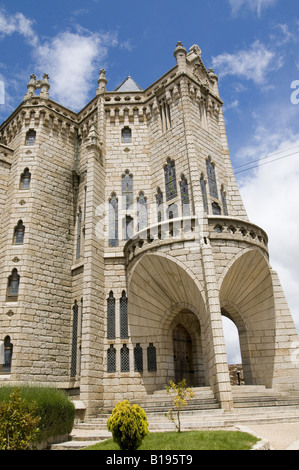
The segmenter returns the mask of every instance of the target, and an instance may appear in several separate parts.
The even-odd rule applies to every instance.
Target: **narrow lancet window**
[[[122,339],[126,339],[129,337],[128,332],[128,300],[125,291],[122,291],[122,296],[120,300],[120,336]]]
[[[123,205],[123,209],[128,210],[132,208],[133,206],[133,175],[129,173],[129,170],[126,170],[125,174],[122,177],[122,189]]]
[[[109,231],[108,235],[109,239],[109,245],[110,247],[114,247],[118,246],[118,200],[115,193],[112,193],[111,197],[109,201]]]
[[[164,217],[163,216],[163,194],[160,188],[158,186],[157,191],[156,197],[157,213],[157,221],[159,222],[163,221]]]
[[[224,189],[224,185],[222,185],[221,190],[221,199],[222,203],[223,213],[226,217],[228,214],[228,209],[227,204],[226,193]]]
[[[22,245],[24,241],[25,227],[23,224],[22,220],[20,220],[14,230],[14,245]]]
[[[167,163],[164,167],[165,182],[166,196],[166,200],[168,201],[176,197],[177,196],[176,175],[175,166],[175,162],[169,158],[168,157]]]
[[[186,179],[184,175],[182,175],[181,178],[180,185],[181,199],[182,209],[182,213],[183,217],[191,215],[190,214],[190,205],[188,188],[188,184]]]
[[[129,351],[129,349],[125,343],[121,349],[121,372],[129,372],[130,370]]]
[[[125,143],[131,143],[132,133],[130,128],[128,127],[124,127],[122,130],[122,142]]]
[[[80,258],[81,257],[81,253],[82,231],[82,212],[80,207],[79,210],[77,217],[77,234],[76,253],[76,259]]]
[[[107,339],[115,339],[116,335],[115,324],[115,299],[112,291],[110,291],[109,296],[107,300]]]
[[[71,361],[71,377],[75,377],[77,374],[77,362],[78,334],[79,309],[78,305],[77,300],[75,300],[72,310],[73,310],[72,327],[72,340]]]
[[[210,157],[209,157],[206,162],[208,179],[210,194],[212,197],[217,198],[218,198],[218,193],[216,179],[215,165],[212,162]]]
[[[16,301],[18,298],[19,289],[20,277],[18,273],[17,269],[13,269],[11,274],[8,279],[7,298],[8,301]]]
[[[21,175],[20,182],[20,189],[22,190],[26,190],[30,189],[31,173],[30,173],[28,168],[27,167]]]
[[[135,372],[142,372],[143,370],[143,352],[142,348],[139,343],[135,345],[134,352],[134,368]]]
[[[110,373],[115,373],[116,371],[116,350],[112,344],[111,344],[109,349],[107,351],[107,372]]]
[[[200,180],[200,183],[202,195],[204,210],[208,215],[209,212],[208,204],[207,191],[206,186],[206,182],[202,173]]]
[[[138,197],[137,200],[137,216],[138,224],[137,229],[138,231],[142,230],[147,227],[147,200],[143,192],[140,192]]]
[[[36,131],[32,129],[31,129],[27,132],[26,137],[26,145],[31,146],[33,146],[35,144],[36,136]]]
[[[0,372],[3,373],[10,373],[11,371],[12,359],[13,349],[13,345],[9,336],[5,336],[3,344],[0,344]]]

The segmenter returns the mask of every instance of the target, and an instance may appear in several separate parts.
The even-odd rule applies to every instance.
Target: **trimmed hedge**
[[[9,401],[10,396],[15,388],[19,388],[21,392],[21,397],[31,402],[35,402],[37,409],[37,415],[41,418],[39,424],[39,432],[35,442],[41,442],[51,438],[53,438],[71,433],[74,424],[75,412],[75,407],[74,405],[63,391],[54,388],[38,386],[4,386],[0,386],[0,401]]]

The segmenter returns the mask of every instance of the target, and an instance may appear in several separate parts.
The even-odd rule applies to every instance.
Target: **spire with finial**
[[[182,42],[178,41],[174,53],[174,57],[176,58],[177,64],[179,68],[184,69],[186,66],[186,60],[187,52],[185,48],[183,47]]]
[[[102,93],[106,91],[107,80],[105,75],[106,73],[105,69],[101,69],[100,72],[100,74],[98,80],[98,85],[97,94],[98,94]]]

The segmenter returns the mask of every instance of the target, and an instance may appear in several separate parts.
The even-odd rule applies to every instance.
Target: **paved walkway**
[[[294,423],[287,423],[265,424],[254,424],[250,425],[250,428],[246,428],[247,431],[253,433],[259,437],[268,441],[269,441],[272,450],[299,450],[299,422]],[[241,429],[245,430],[245,427]]]

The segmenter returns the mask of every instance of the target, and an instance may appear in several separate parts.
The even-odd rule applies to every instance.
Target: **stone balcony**
[[[268,238],[266,233],[259,227],[247,221],[230,217],[217,216],[209,217],[199,220],[196,216],[191,216],[162,221],[161,222],[150,226],[138,232],[125,244],[124,253],[127,265],[135,258],[139,255],[151,250],[156,250],[164,246],[182,242],[198,242],[199,245],[203,239],[206,244],[209,240],[212,245],[227,242],[241,242],[261,248],[268,254]]]

